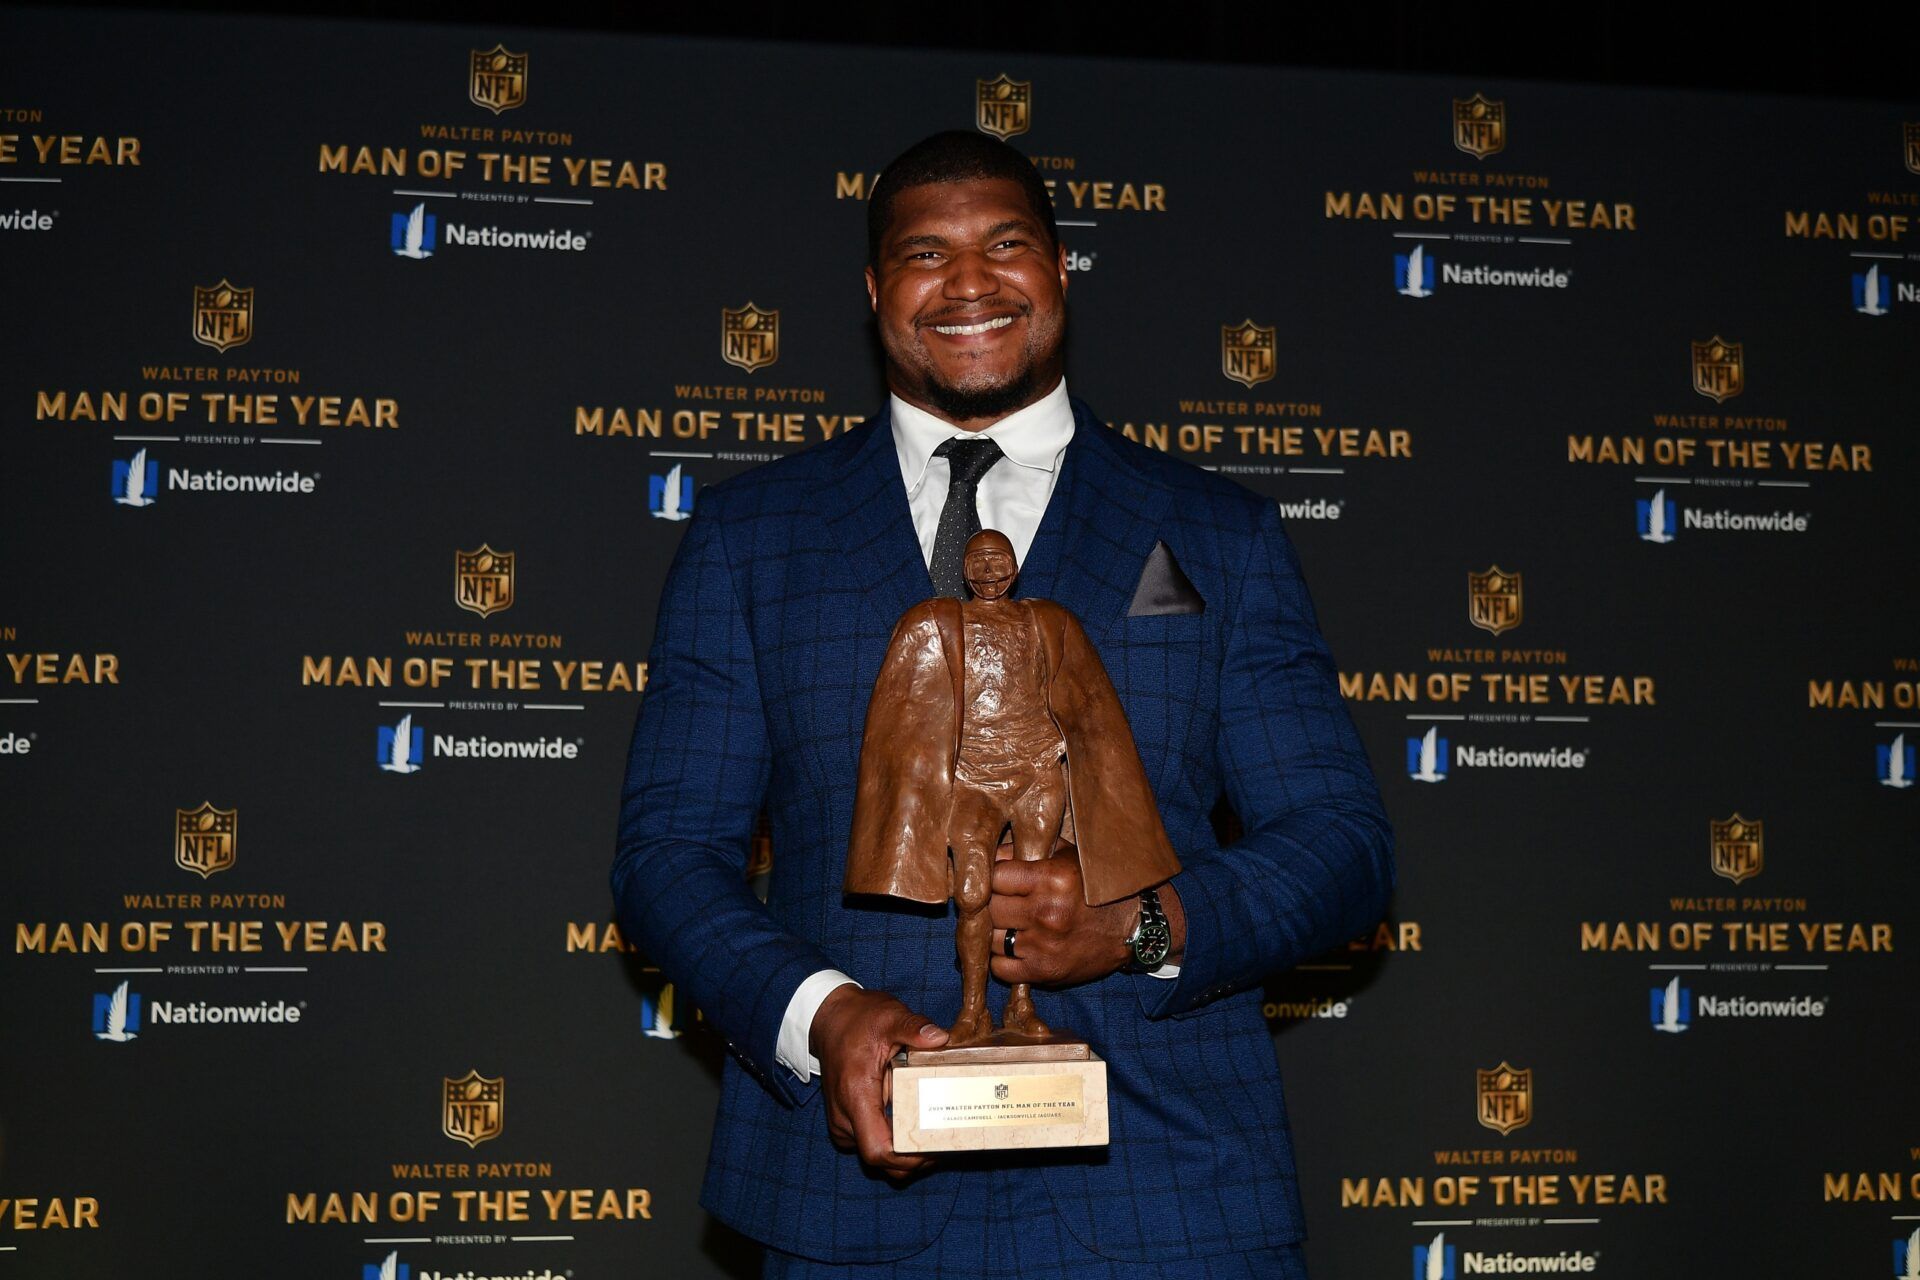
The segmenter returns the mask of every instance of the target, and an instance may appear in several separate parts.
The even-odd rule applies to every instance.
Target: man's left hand
[[[1132,896],[1097,908],[1086,905],[1078,853],[1071,845],[1057,848],[1053,856],[1036,861],[997,860],[992,870],[989,912],[992,925],[990,967],[993,976],[1008,983],[1030,983],[1046,986],[1069,986],[1100,979],[1120,969],[1132,956],[1126,941],[1135,925],[1140,902]],[[1006,930],[1016,930],[1015,958],[1003,954]]]

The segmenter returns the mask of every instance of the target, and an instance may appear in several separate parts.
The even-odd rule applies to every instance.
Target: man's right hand
[[[947,1042],[947,1032],[884,991],[864,989],[850,983],[834,989],[817,1009],[810,1031],[809,1047],[820,1063],[829,1132],[838,1149],[858,1153],[862,1160],[898,1181],[931,1164],[933,1157],[893,1151],[891,1139],[891,1124],[883,1109],[891,1101],[887,1065],[901,1048],[935,1049]]]

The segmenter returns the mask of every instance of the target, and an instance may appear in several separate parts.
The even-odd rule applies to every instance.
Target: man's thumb
[[[948,1038],[948,1032],[930,1020],[923,1018],[919,1018],[919,1026],[913,1031],[913,1038],[923,1043],[938,1045],[945,1042]]]

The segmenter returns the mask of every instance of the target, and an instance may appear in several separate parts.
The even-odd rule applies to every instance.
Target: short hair
[[[984,179],[1009,179],[1021,185],[1036,216],[1046,231],[1051,247],[1057,251],[1059,240],[1051,196],[1030,159],[1006,143],[977,132],[954,130],[934,134],[908,148],[885,167],[870,192],[867,211],[869,266],[876,265],[898,194],[908,189],[926,185]]]

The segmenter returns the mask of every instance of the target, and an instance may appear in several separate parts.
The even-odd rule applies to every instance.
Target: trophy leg
[[[1057,761],[1051,767],[1041,770],[1036,780],[1016,801],[1012,818],[1014,857],[1032,862],[1051,856],[1061,829],[1068,798],[1065,773]],[[1029,983],[1013,985],[1005,1010],[1004,1023],[1007,1031],[1033,1037],[1049,1037],[1053,1030],[1038,1017],[1032,1001]]]
[[[989,1040],[995,1029],[986,997],[992,924],[989,911],[991,870],[994,858],[992,838],[978,835],[989,823],[998,824],[998,813],[976,793],[960,789],[956,795],[951,832],[955,880],[954,899],[960,915],[956,933],[956,949],[962,976],[962,1008],[949,1032],[948,1048],[956,1048]]]

